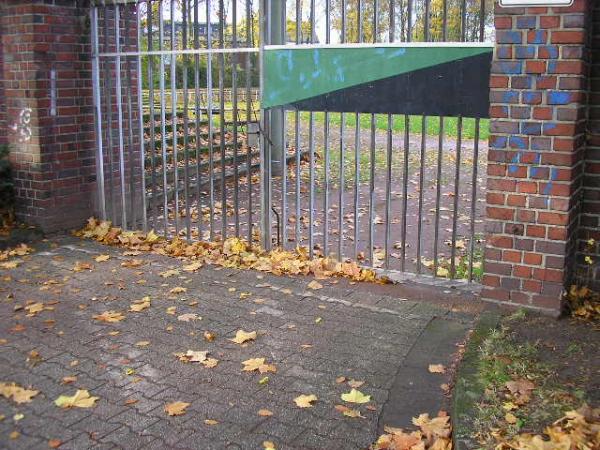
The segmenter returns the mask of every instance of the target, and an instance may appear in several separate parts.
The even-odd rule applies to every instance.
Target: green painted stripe
[[[491,52],[491,47],[473,47],[456,45],[458,46],[404,47],[324,47],[304,49],[301,47],[264,49],[264,83],[262,103],[263,107],[268,108],[284,105],[356,85],[397,75],[468,57]]]

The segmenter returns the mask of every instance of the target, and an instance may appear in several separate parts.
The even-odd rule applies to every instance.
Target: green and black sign
[[[442,43],[420,43],[416,44],[356,44],[333,46],[267,46],[264,53],[264,78],[262,103],[264,108],[281,107],[306,111],[319,111],[407,114],[439,116],[488,117],[489,104],[489,80],[493,46],[485,44]]]

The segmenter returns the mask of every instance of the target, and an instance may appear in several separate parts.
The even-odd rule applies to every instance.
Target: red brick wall
[[[6,118],[9,126],[8,133],[16,187],[17,217],[29,223],[36,224],[47,230],[60,229],[81,224],[84,219],[92,213],[92,198],[95,176],[93,121],[89,32],[86,20],[88,9],[84,2],[47,2],[32,0],[7,0],[0,3],[0,25],[3,36],[3,70],[5,82]],[[50,80],[52,70],[56,75],[56,114],[52,114]],[[27,123],[27,111],[31,111],[31,122]]]
[[[591,61],[589,85],[590,89],[588,115],[587,142],[583,197],[580,221],[578,269],[577,276],[579,283],[600,289],[600,150],[600,3],[596,1],[590,16],[590,24],[592,31],[589,37],[589,57]]]
[[[573,262],[584,157],[587,95],[586,18],[592,0],[574,0],[572,7],[554,8],[495,8],[496,46],[491,81],[491,131],[489,157],[486,230],[487,242],[483,297],[496,302],[532,307],[554,314],[559,313],[564,284],[571,276]]]

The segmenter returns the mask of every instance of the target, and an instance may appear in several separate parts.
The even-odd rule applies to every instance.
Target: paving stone
[[[461,339],[473,318],[464,314],[451,314],[439,307],[330,285],[316,292],[306,288],[311,278],[282,276],[206,266],[196,273],[163,278],[159,274],[184,263],[154,253],[136,256],[147,263],[137,269],[123,269],[120,263],[133,257],[123,256],[123,250],[69,237],[56,237],[54,246],[43,244],[44,250],[27,257],[19,268],[0,272],[12,278],[1,286],[0,335],[8,341],[0,347],[0,379],[41,390],[30,404],[16,405],[0,397],[0,413],[9,418],[21,411],[26,417],[15,425],[11,419],[0,422],[0,441],[5,449],[45,448],[50,437],[63,440],[62,449],[257,449],[266,440],[274,441],[278,449],[342,449],[365,448],[376,439],[382,410],[391,418],[389,401],[400,393],[397,377],[402,373],[417,382],[429,355],[440,353],[445,329],[451,331],[453,343]],[[340,375],[366,382],[359,390],[372,397],[376,411],[363,411],[367,419],[347,419],[333,408],[350,388],[335,381]],[[61,394],[73,395],[76,389],[87,389],[100,398],[93,408],[63,410],[52,403]],[[195,363],[183,364],[172,353],[207,349],[220,362],[212,370]],[[44,311],[33,317],[14,311],[14,305],[28,300],[47,302],[59,300],[53,311]],[[243,360],[262,357],[277,367],[277,372],[265,374],[241,372]],[[416,360],[406,360],[434,317],[444,317],[432,333],[431,348],[421,344]],[[230,341],[238,329],[258,330],[259,338],[241,346]],[[184,416],[168,417],[163,409],[171,400],[191,403]],[[110,310],[123,312],[126,320],[109,324],[96,321],[91,316]],[[319,398],[312,409],[299,409],[292,400],[299,394],[314,394]],[[427,407],[442,398],[442,393],[430,389],[410,408]],[[129,312],[130,303],[147,295],[151,297],[151,306],[140,313]],[[71,271],[76,261],[90,261],[95,269],[76,273]],[[42,360],[34,367],[25,360],[31,350],[38,349]],[[186,323],[176,319],[182,313],[196,313],[203,319]],[[175,286],[186,287],[187,293],[175,296],[168,292]],[[7,439],[13,429],[28,431],[15,440]],[[218,335],[214,343],[203,340],[204,330]],[[112,256],[102,264],[92,260],[98,253]],[[78,377],[71,385],[60,384],[65,376]],[[270,417],[258,416],[259,408],[273,411]],[[61,283],[41,291],[48,279]],[[19,332],[9,331],[19,322],[26,328]],[[251,297],[240,301],[240,292],[249,292]],[[218,425],[206,425],[204,419],[218,420]],[[136,346],[139,341],[150,341],[148,346]],[[165,313],[175,305],[176,315]],[[258,383],[267,374],[268,383]]]

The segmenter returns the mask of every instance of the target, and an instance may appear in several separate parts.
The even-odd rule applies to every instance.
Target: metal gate
[[[90,10],[97,149],[98,209],[100,216],[128,229],[154,229],[157,233],[189,239],[220,240],[235,235],[268,249],[277,245],[287,249],[303,246],[312,254],[356,259],[369,266],[455,278],[476,279],[481,272],[482,201],[487,122],[481,110],[481,92],[469,99],[439,102],[435,99],[457,98],[453,88],[434,96],[423,80],[436,87],[459,63],[462,84],[469,80],[488,82],[489,70],[484,68],[489,45],[456,43],[483,42],[492,38],[492,0],[475,0],[148,0],[98,3]],[[332,85],[307,99],[306,86],[296,89],[303,75],[293,69],[292,62],[333,72],[344,66],[354,84]],[[408,75],[383,62],[379,71],[389,78],[369,79],[365,76],[390,50],[430,62],[414,65]],[[403,96],[394,96],[389,83],[399,77],[421,81],[420,92],[407,110]],[[466,63],[483,54],[483,67]],[[464,105],[457,108],[429,107],[439,103]],[[297,50],[311,51],[308,61]],[[276,66],[285,52],[286,66]],[[312,74],[316,80],[323,80],[319,69]],[[438,64],[445,72],[428,71]]]

